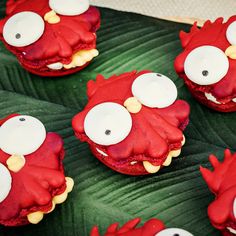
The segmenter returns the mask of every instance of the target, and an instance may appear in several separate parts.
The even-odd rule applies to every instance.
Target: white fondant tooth
[[[137,161],[133,161],[129,163],[132,165],[134,165],[138,163]]]
[[[59,70],[63,68],[63,64],[59,62],[55,62],[57,63],[54,63],[47,65],[48,68],[54,70]]]
[[[181,143],[183,147],[185,145],[186,141],[186,139],[184,135],[183,134],[183,139]]]
[[[236,98],[235,98],[233,99],[231,100],[236,103]]]
[[[169,166],[171,164],[172,160],[172,156],[170,153],[163,164],[163,166]]]
[[[233,212],[235,219],[236,217],[236,198],[234,199],[233,208]]]
[[[104,156],[107,157],[108,155],[104,152],[101,150],[97,148],[96,149],[98,152],[99,153]]]
[[[143,165],[145,169],[148,173],[152,173],[152,174],[156,173],[160,170],[160,166],[155,166],[151,164],[151,163],[147,161],[143,161]]]
[[[236,230],[230,227],[228,227],[226,228],[230,231],[228,232],[232,232],[231,233],[236,235]]]
[[[218,102],[216,98],[210,93],[205,93],[205,97],[209,100],[217,104],[221,104],[222,103]]]

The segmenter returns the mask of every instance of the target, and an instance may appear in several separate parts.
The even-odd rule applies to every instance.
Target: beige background
[[[207,19],[215,20],[218,16],[222,16],[226,19],[232,15],[236,14],[236,0],[174,0],[114,0],[90,0],[91,4],[126,11],[135,12],[165,19],[169,19],[169,18],[177,20],[181,17],[181,21],[187,21],[191,18],[204,20]],[[201,23],[201,21],[198,22]]]

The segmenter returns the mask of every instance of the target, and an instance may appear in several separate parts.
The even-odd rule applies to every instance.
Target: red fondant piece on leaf
[[[232,112],[236,111],[236,60],[229,57],[228,56],[229,68],[225,76],[219,81],[213,84],[207,85],[200,85],[194,82],[186,75],[184,67],[187,58],[190,53],[195,49],[202,46],[211,46],[215,47],[220,50],[224,53],[231,45],[227,38],[227,34],[226,33],[228,28],[232,23],[236,21],[236,16],[232,16],[227,22],[223,23],[223,18],[219,18],[214,22],[207,21],[200,30],[195,23],[192,27],[189,33],[181,31],[180,34],[180,39],[184,50],[176,59],[174,65],[175,65],[175,69],[179,76],[183,78],[188,88],[194,97],[203,104],[215,110],[222,112]],[[216,72],[220,69],[216,67],[210,72],[212,73]],[[213,62],[217,57],[212,59]],[[207,81],[207,76],[205,72],[206,79]],[[206,70],[208,68],[203,68]]]
[[[57,133],[47,133],[45,140],[38,150],[31,154],[24,156],[25,160],[25,165],[20,171],[14,172],[9,170],[12,180],[12,184],[11,189],[7,197],[0,204],[0,224],[8,226],[16,226],[29,224],[27,217],[28,214],[39,211],[46,212],[50,211],[52,208],[52,203],[53,197],[62,194],[66,189],[66,182],[64,174],[63,163],[62,163],[64,156],[63,140]],[[7,168],[7,164],[6,163],[10,155],[4,152],[0,148],[0,163]],[[17,115],[9,115],[6,119],[0,120],[0,127],[9,119]]]
[[[214,169],[215,170],[211,171],[205,168],[201,167],[201,171],[202,175],[206,182],[209,188],[215,195],[215,200],[209,205],[208,210],[208,215],[213,226],[218,229],[222,231],[223,235],[227,236],[234,235],[236,233],[231,233],[232,231],[236,232],[236,219],[235,221],[236,213],[236,171],[235,173],[236,165],[236,154],[231,154],[230,150],[225,150],[225,156],[223,162],[219,162],[217,158],[212,154],[209,159]]]
[[[99,145],[91,140],[86,134],[84,125],[85,119],[90,110],[99,104],[110,102],[116,103],[122,106],[127,99],[133,96],[131,89],[133,83],[135,79],[144,74],[149,73],[149,71],[145,71],[138,73],[135,71],[133,72],[125,73],[119,76],[113,76],[106,80],[103,76],[99,75],[95,81],[89,81],[87,87],[88,88],[87,92],[89,100],[87,105],[83,111],[78,114],[73,118],[72,125],[76,135],[80,140],[88,142],[94,155],[102,162],[109,167],[118,172],[130,175],[140,175],[149,174],[144,167],[143,161],[146,161],[155,166],[162,166],[171,150],[177,150],[181,149],[183,140],[183,131],[188,123],[188,119],[190,111],[189,106],[184,100],[178,100],[168,107],[160,109],[156,108],[150,108],[143,105],[140,111],[136,114],[130,113],[132,120],[132,127],[128,136],[122,141],[116,144],[107,146],[103,145]]]
[[[115,223],[109,226],[104,236],[154,236],[165,228],[165,227],[162,221],[156,219],[152,219],[146,222],[143,226],[138,228],[137,226],[140,222],[140,218],[138,218],[128,222],[120,228],[118,228],[119,224],[120,223]],[[100,236],[99,232],[98,227],[94,227],[91,232],[90,236]]]
[[[0,37],[7,49],[17,56],[18,60],[25,69],[35,74],[43,76],[61,76],[73,73],[82,69],[90,63],[88,62],[81,66],[77,66],[70,69],[61,68],[63,69],[49,69],[47,66],[55,63],[70,64],[72,60],[72,56],[81,50],[87,50],[96,49],[96,32],[100,26],[100,14],[97,8],[92,6],[85,12],[79,15],[69,16],[56,14],[60,17],[60,22],[52,24],[45,20],[44,18],[45,14],[53,10],[49,6],[49,0],[20,0],[16,1],[12,0],[8,0],[6,11],[7,17],[0,21]],[[7,43],[3,36],[3,29],[8,19],[18,13],[24,12],[25,11],[29,11],[34,12],[41,16],[44,20],[45,26],[43,35],[35,42],[27,46],[17,47],[11,45]],[[32,25],[32,30],[34,30],[34,25]]]

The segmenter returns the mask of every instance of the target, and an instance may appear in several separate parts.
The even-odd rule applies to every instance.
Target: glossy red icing
[[[86,136],[84,129],[84,121],[87,114],[91,109],[98,104],[105,102],[114,102],[123,105],[127,98],[132,97],[131,87],[134,80],[139,76],[150,71],[143,71],[139,73],[135,71],[133,72],[125,73],[119,76],[114,75],[107,80],[101,75],[98,75],[96,81],[89,81],[87,86],[88,103],[84,110],[74,117],[72,123],[73,128],[77,137],[81,140],[89,143],[92,151],[99,160],[109,167],[121,173],[132,175],[143,175],[148,173],[143,166],[143,161],[148,161],[154,165],[162,165],[170,151],[173,150],[180,149],[183,138],[183,131],[187,125],[190,111],[189,105],[184,100],[178,100],[172,105],[166,108],[160,109],[155,109],[147,107],[143,105],[141,111],[135,114],[130,113],[132,118],[133,125],[130,134],[121,142],[115,145],[105,146],[98,145],[96,144]],[[102,155],[95,149],[98,148],[107,154],[108,158]],[[133,161],[138,161],[138,163],[134,165],[129,164]]]
[[[223,112],[231,112],[236,111],[236,103],[231,100],[236,97],[236,60],[229,58],[229,68],[228,72],[224,78],[217,83],[211,85],[205,86],[201,86],[192,82],[192,81],[188,79],[184,71],[184,63],[189,53],[194,49],[200,46],[207,45],[214,46],[224,51],[231,45],[226,37],[226,32],[228,27],[232,22],[236,21],[236,16],[232,16],[226,23],[223,23],[223,18],[219,18],[214,22],[207,21],[200,30],[196,25],[196,24],[192,27],[190,32],[188,33],[181,31],[180,34],[180,39],[184,50],[176,59],[174,65],[176,71],[181,78],[183,78],[188,88],[195,98],[205,105],[215,110]],[[221,104],[217,104],[207,99],[203,93],[211,93]]]
[[[51,70],[46,66],[53,63],[60,62],[64,64],[68,64],[71,62],[71,58],[74,53],[82,49],[86,49],[87,50],[96,48],[96,37],[95,33],[100,26],[100,14],[97,8],[91,6],[85,13],[75,16],[64,16],[60,15],[60,22],[56,24],[50,24],[45,21],[45,29],[44,33],[38,41],[26,47],[14,47],[6,43],[2,35],[4,25],[9,18],[15,14],[24,11],[32,11],[37,13],[43,18],[46,13],[53,10],[49,8],[49,0],[8,0],[6,12],[7,16],[4,19],[0,21],[0,38],[11,52],[15,54],[23,67],[33,73],[43,76],[60,76],[70,74],[80,70],[89,64],[79,67],[73,69]]]
[[[104,236],[154,236],[165,228],[165,226],[162,221],[156,219],[152,219],[148,221],[141,227],[137,228],[137,225],[142,221],[138,218],[128,222],[120,228],[118,228],[119,224],[120,223],[115,223],[109,226]],[[95,226],[92,230],[90,236],[100,236],[99,232],[98,227]]]
[[[24,167],[19,172],[15,173],[10,171],[12,178],[12,187],[10,193],[4,201],[0,203],[0,224],[7,226],[16,226],[28,224],[27,215],[32,212],[41,211],[46,212],[50,210],[52,206],[52,198],[56,195],[58,195],[64,192],[66,188],[66,183],[62,161],[64,157],[63,141],[61,137],[55,133],[47,133],[46,139],[39,149],[35,152],[29,155],[25,156],[26,162]],[[10,155],[6,154],[0,148],[0,163],[7,167],[6,162]],[[12,115],[0,121],[0,126],[8,119],[16,115]]]
[[[205,168],[201,167],[200,171],[201,171],[202,175],[206,182],[209,188],[215,195],[215,200],[209,205],[208,210],[208,215],[213,226],[218,229],[222,231],[223,235],[227,236],[236,235],[228,231],[227,227],[233,228],[232,229],[236,230],[236,209],[233,208],[236,197],[236,171],[235,173],[236,165],[236,154],[231,154],[230,150],[225,150],[225,156],[223,162],[219,162],[217,158],[212,154],[209,159],[214,169],[215,170],[211,171]]]

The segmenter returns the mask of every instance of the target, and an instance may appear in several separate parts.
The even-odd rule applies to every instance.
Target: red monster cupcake
[[[209,188],[215,196],[215,200],[209,205],[208,210],[208,215],[213,226],[221,231],[224,236],[232,236],[236,234],[236,174],[235,170],[236,166],[236,154],[231,154],[230,150],[226,150],[224,160],[223,162],[219,162],[217,158],[212,154],[209,159],[214,169],[215,170],[211,171],[205,168],[201,167],[201,173]]]
[[[43,124],[37,119],[30,116],[16,115],[12,115],[0,121],[0,211],[0,224],[7,226],[17,226],[29,224],[29,223],[36,224],[42,220],[44,216],[54,210],[56,204],[63,203],[67,198],[68,193],[72,191],[73,185],[73,180],[65,176],[62,162],[64,155],[63,142],[60,136],[55,133],[47,133]]]
[[[78,114],[73,118],[72,125],[76,136],[82,141],[88,142],[94,155],[102,162],[109,167],[118,172],[130,175],[143,175],[158,172],[161,167],[170,165],[173,157],[180,156],[181,149],[185,142],[185,138],[183,132],[188,123],[190,110],[189,106],[185,101],[177,100],[177,89],[174,83],[170,79],[163,75],[146,71],[138,73],[136,72],[125,73],[119,76],[113,76],[107,80],[99,74],[96,81],[89,81],[87,93],[89,100],[87,105],[82,112]]]
[[[78,71],[82,69],[90,63],[92,59],[98,55],[96,47],[96,32],[100,25],[100,16],[99,12],[95,7],[89,6],[89,0],[34,0],[8,0],[6,14],[6,18],[0,21],[0,37],[7,49],[17,56],[18,60],[25,69],[35,74],[43,76],[61,76],[70,74]]]
[[[148,221],[142,226],[138,228],[137,227],[141,220],[138,218],[128,222],[123,226],[119,229],[119,227],[118,229],[119,223],[115,223],[108,227],[107,231],[104,236],[193,236],[192,234],[182,229],[176,228],[170,228],[166,229],[162,221],[156,219],[152,219]],[[100,236],[99,232],[98,227],[95,226],[92,230],[90,236]]]
[[[232,112],[236,111],[236,33],[236,16],[232,16],[226,23],[223,23],[223,18],[219,18],[214,22],[207,21],[201,29],[197,28],[196,24],[194,25],[189,33],[180,32],[180,37],[183,49],[183,52],[175,59],[175,68],[180,77],[183,78],[188,88],[196,99],[205,105],[215,110],[222,112]]]

